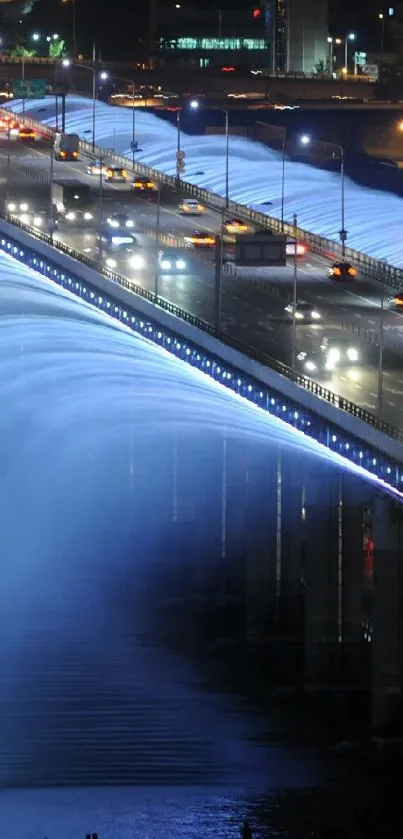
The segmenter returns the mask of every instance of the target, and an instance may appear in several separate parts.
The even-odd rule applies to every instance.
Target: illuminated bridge
[[[234,640],[227,616],[237,614],[236,639],[285,662],[280,679],[308,690],[358,689],[371,694],[372,729],[383,732],[401,709],[400,589],[402,444],[275,371],[215,338],[212,328],[168,303],[108,272],[99,273],[91,261],[3,219],[0,228],[2,287],[3,389],[10,410],[3,413],[3,441],[12,427],[22,436],[18,456],[3,446],[4,472],[10,475],[3,497],[4,554],[15,558],[15,570],[5,571],[7,609],[12,611],[15,636],[2,633],[6,665],[1,700],[4,727],[1,783],[76,783],[81,771],[88,782],[124,781],[192,778],[201,771],[214,782],[242,770],[235,761],[217,763],[216,742],[201,741],[201,731],[211,731],[212,719],[199,719],[195,731],[186,726],[189,704],[198,700],[188,690],[178,695],[178,685],[195,679],[177,671],[165,688],[176,696],[155,707],[156,675],[166,640],[193,636],[195,615],[207,623],[212,642]],[[158,760],[150,765],[138,727],[155,746]],[[30,597],[19,600],[15,574],[27,580]],[[115,685],[114,699],[120,724],[115,725],[107,692],[108,683]],[[96,696],[97,724],[88,722],[87,698]],[[133,552],[129,545],[136,545],[135,562],[141,573],[133,590]],[[16,528],[16,509],[29,523],[29,531]],[[49,614],[43,606],[44,573],[46,599],[56,604]],[[150,640],[156,653],[144,655],[144,636]],[[138,709],[151,704],[155,710],[144,719]],[[134,652],[122,644],[134,632]],[[29,698],[35,685],[35,721]],[[72,701],[77,710],[74,720],[66,712]],[[77,624],[77,607],[89,617]],[[52,283],[64,290],[60,304]],[[57,556],[57,572],[47,576]],[[193,603],[190,616],[183,604]]]

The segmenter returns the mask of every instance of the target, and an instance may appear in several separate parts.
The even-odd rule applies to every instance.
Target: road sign
[[[131,150],[133,151],[137,151],[138,149],[138,142],[139,141],[135,140],[131,142]]]
[[[243,234],[236,237],[236,243],[235,247],[236,255],[236,265],[243,266],[282,266],[286,265],[286,236],[276,236],[269,234]]]
[[[178,162],[183,162],[186,156],[185,151],[181,150],[178,150],[176,153],[176,158]]]
[[[38,79],[24,80],[12,80],[12,90],[14,98],[30,99],[45,98],[45,87],[46,85],[45,80],[36,80]]]

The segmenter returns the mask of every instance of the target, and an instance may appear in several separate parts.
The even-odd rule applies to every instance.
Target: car
[[[95,176],[105,175],[107,168],[107,167],[99,162],[94,162],[88,165],[86,170],[88,175]]]
[[[196,199],[188,198],[183,200],[179,206],[181,213],[188,215],[201,215],[204,211],[204,206]]]
[[[235,234],[240,234],[244,233],[248,231],[248,225],[244,221],[237,219],[229,219],[225,221],[223,226],[226,233]]]
[[[113,182],[111,181],[120,182],[126,182],[127,178],[127,171],[124,167],[113,165],[106,167],[104,174],[104,180],[107,182]]]
[[[28,202],[11,199],[6,202],[6,212],[7,212],[13,215],[18,215],[18,216],[22,213],[27,213],[30,208]]]
[[[324,337],[318,347],[311,352],[300,352],[297,356],[297,363],[302,372],[308,375],[314,374],[322,376],[330,374],[336,370],[342,368],[352,368],[361,362],[361,354],[359,349],[346,337],[343,336],[339,338],[330,338]]]
[[[27,126],[21,125],[18,132],[18,139],[24,141],[30,142],[36,140],[36,135],[35,131],[31,128]]]
[[[214,234],[208,232],[204,232],[196,230],[191,233],[184,236],[184,240],[186,244],[190,246],[201,247],[211,247],[215,246],[216,242],[216,238]]]
[[[296,257],[302,257],[307,255],[308,249],[306,245],[302,242],[296,241],[292,239],[288,239],[286,243],[286,256],[295,256],[295,247],[296,249]]]
[[[315,305],[302,300],[297,301],[295,313],[295,320],[299,322],[310,323],[318,322],[322,317],[321,313]],[[285,308],[287,319],[293,322],[294,320],[294,305],[291,301]]]
[[[345,261],[339,261],[341,262],[336,262],[330,265],[327,270],[327,275],[328,277],[337,281],[350,280],[357,276],[357,271],[355,267],[349,263]]]
[[[403,312],[403,293],[396,293],[393,297],[388,300],[388,302],[389,306],[397,311],[399,311]]]
[[[133,220],[125,213],[114,213],[106,218],[106,224],[110,227],[114,229],[133,229],[135,225]]]
[[[160,250],[158,254],[158,264],[162,272],[166,272],[185,273],[187,270],[187,262],[182,251],[177,251],[172,248],[167,248],[169,249]]]
[[[136,177],[131,184],[131,188],[136,192],[155,192],[157,189],[157,184],[148,178],[142,177]]]
[[[39,210],[29,209],[25,212],[18,213],[18,217],[20,221],[30,227],[41,229],[48,230],[48,213],[44,210]]]

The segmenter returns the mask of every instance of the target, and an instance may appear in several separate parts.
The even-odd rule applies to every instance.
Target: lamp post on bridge
[[[339,144],[326,142],[317,140],[313,141],[309,135],[305,134],[300,137],[301,144],[305,146],[309,146],[313,143],[319,146],[324,146],[328,148],[334,148],[335,150],[332,155],[333,159],[338,155],[340,163],[341,191],[340,200],[341,198],[341,228],[339,232],[339,236],[341,245],[341,256],[344,261],[345,257],[346,244],[347,236],[347,232],[345,228],[345,160],[344,147]]]

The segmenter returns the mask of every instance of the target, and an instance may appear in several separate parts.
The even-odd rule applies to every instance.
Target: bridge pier
[[[402,571],[403,525],[402,509],[386,496],[374,496],[372,510],[373,535],[375,548],[375,583],[372,652],[372,709],[371,719],[373,732],[402,734],[402,720],[403,636],[402,632],[403,610],[403,575]]]
[[[341,579],[340,572],[342,560],[341,533],[342,499],[341,474],[317,461],[308,463],[305,473],[305,567],[304,571],[305,603],[304,685],[306,690],[317,690],[332,687],[336,684],[339,673],[339,648],[341,629]]]
[[[247,514],[246,551],[245,555],[246,567],[246,620],[245,633],[247,642],[252,643],[266,642],[273,631],[275,624],[276,603],[278,595],[278,564],[280,547],[279,532],[281,510],[280,483],[281,474],[280,453],[276,447],[269,454],[265,454],[263,463],[260,446],[249,453],[246,468],[246,508]]]

